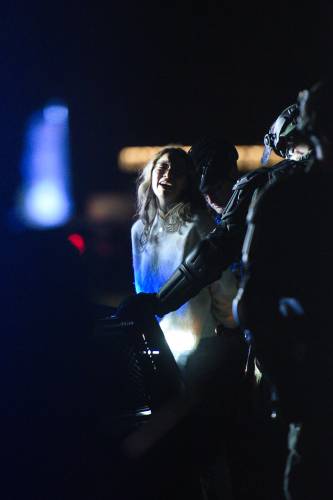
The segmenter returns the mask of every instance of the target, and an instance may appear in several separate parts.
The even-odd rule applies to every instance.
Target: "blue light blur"
[[[28,124],[22,162],[22,189],[20,193],[19,210],[21,219],[26,226],[42,229],[62,225],[66,223],[72,215],[73,205],[70,192],[70,181],[69,140],[68,109],[65,104],[53,102],[33,115]]]
[[[63,124],[67,122],[68,120],[68,108],[64,105],[60,103],[56,104],[51,104],[43,109],[43,116],[45,121],[51,124]]]

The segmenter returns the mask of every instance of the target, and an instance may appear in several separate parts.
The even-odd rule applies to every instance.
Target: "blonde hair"
[[[173,206],[165,215],[160,214],[164,221],[165,229],[170,232],[177,232],[185,222],[191,221],[195,212],[200,208],[204,207],[203,199],[198,188],[198,180],[195,173],[195,168],[189,155],[179,146],[170,145],[160,150],[147,164],[139,176],[137,182],[137,206],[136,217],[142,221],[144,228],[140,238],[140,243],[142,250],[149,240],[149,236],[153,222],[159,209],[157,199],[152,188],[152,172],[158,160],[165,154],[170,154],[174,157],[182,158],[186,163],[187,179],[187,186],[184,192],[182,201]]]

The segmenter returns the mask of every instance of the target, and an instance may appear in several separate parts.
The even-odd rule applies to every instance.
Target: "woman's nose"
[[[168,166],[165,171],[163,176],[168,178],[171,177],[172,173],[171,168],[171,166]]]

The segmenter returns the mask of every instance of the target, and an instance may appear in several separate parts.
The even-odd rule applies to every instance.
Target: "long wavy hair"
[[[178,146],[169,145],[160,150],[147,164],[139,176],[137,182],[137,205],[136,218],[141,220],[144,228],[140,238],[140,243],[142,250],[149,240],[150,231],[155,218],[158,212],[164,223],[165,230],[169,232],[177,232],[184,223],[193,219],[193,215],[200,209],[204,209],[205,205],[198,188],[198,180],[193,162],[185,150]],[[157,162],[163,155],[168,153],[172,162],[174,159],[185,161],[187,181],[186,187],[182,195],[182,199],[177,203],[165,214],[159,211],[158,200],[152,189],[152,172]]]

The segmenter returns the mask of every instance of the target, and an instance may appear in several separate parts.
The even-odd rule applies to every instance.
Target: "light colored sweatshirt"
[[[144,228],[141,219],[135,222],[131,230],[133,263],[136,292],[154,293],[160,289],[199,241],[213,229],[214,223],[208,213],[203,211],[193,216],[192,222],[185,222],[179,231],[171,232],[167,231],[163,219],[157,214],[152,226],[147,245],[142,249],[139,241]],[[183,363],[187,356],[196,346],[200,338],[214,335],[215,326],[221,323],[227,327],[236,326],[231,313],[232,301],[237,291],[236,279],[230,270],[226,270],[220,279],[200,291],[198,295],[194,297],[177,310],[166,315],[161,319],[160,324],[169,346],[178,362]]]

